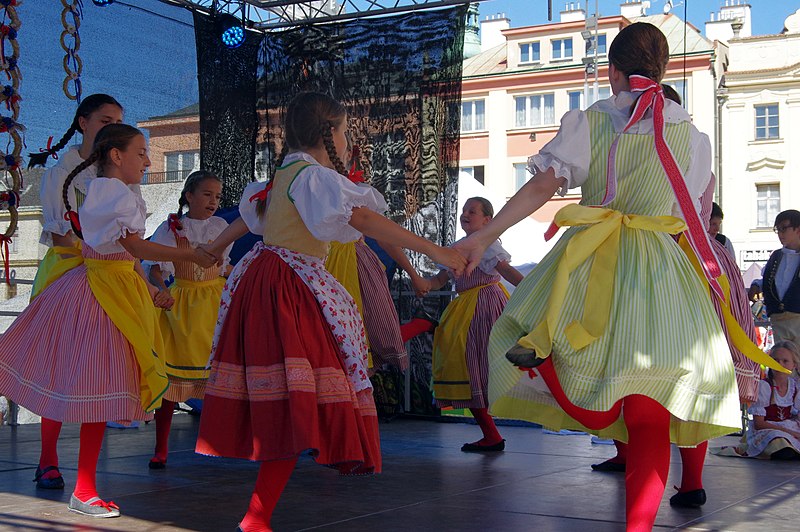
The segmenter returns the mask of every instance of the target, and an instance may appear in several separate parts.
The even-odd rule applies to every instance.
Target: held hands
[[[464,273],[467,266],[467,261],[458,250],[451,248],[445,248],[438,246],[436,246],[435,252],[428,256],[437,263],[450,269],[457,277]],[[481,261],[479,257],[478,262]]]
[[[208,268],[216,264],[218,264],[222,261],[210,249],[210,245],[202,244],[195,248],[194,249],[193,257],[191,260],[203,268]]]
[[[174,299],[171,295],[168,289],[164,289],[158,290],[156,294],[153,298],[154,305],[159,308],[166,310],[170,310],[174,304]]]
[[[167,288],[160,289],[149,283],[146,283],[148,291],[155,307],[170,310],[174,303],[174,299]]]
[[[419,275],[412,275],[411,278],[411,283],[415,293],[416,297],[420,298],[426,296],[431,289],[431,284],[429,280],[424,278]]]
[[[458,252],[467,263],[464,273],[469,274],[479,265],[486,249],[490,243],[486,243],[481,240],[480,231],[477,231],[458,243],[454,244],[452,249]],[[461,273],[457,271],[457,276]]]

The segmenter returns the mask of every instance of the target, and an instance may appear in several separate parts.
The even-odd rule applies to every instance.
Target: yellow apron
[[[325,263],[325,267],[331,275],[340,282],[354,300],[358,310],[359,315],[363,317],[363,305],[358,274],[357,260],[355,248],[356,242],[343,243],[331,241],[329,251]],[[373,367],[372,357],[367,335],[365,333],[365,338],[368,349],[368,369]]]
[[[77,241],[72,247],[60,246],[55,246],[50,248],[40,263],[33,284],[30,301],[33,301],[42,291],[68,271],[78,266],[83,263],[83,258],[81,252],[81,241]],[[61,255],[72,255],[65,258]]]
[[[548,310],[544,320],[530,333],[518,341],[519,345],[535,351],[538,358],[546,358],[551,354],[553,337],[565,298],[570,274],[590,257],[594,257],[588,280],[582,322],[575,320],[566,327],[564,333],[573,349],[580,350],[594,341],[604,333],[609,319],[613,296],[614,282],[622,225],[635,229],[678,234],[687,228],[681,219],[670,216],[652,216],[625,214],[611,209],[571,204],[559,210],[553,222],[558,226],[587,226],[586,230],[573,234],[561,258],[548,302]]]
[[[472,399],[472,394],[466,360],[466,344],[471,322],[476,310],[480,289],[495,284],[499,285],[508,298],[509,294],[502,284],[496,282],[488,284],[477,286],[462,292],[448,305],[440,319],[440,324],[436,329],[434,336],[432,360],[433,370],[433,385],[435,398],[452,401],[467,401]]]
[[[162,351],[160,334],[157,325],[157,314],[150,295],[142,278],[134,272],[134,262],[91,259],[85,259],[88,283],[96,299],[114,324],[123,334],[133,347],[140,375],[140,399],[145,412],[157,409],[168,386],[168,382],[163,361],[157,354]]]
[[[171,377],[190,380],[207,380],[209,372],[206,367],[209,358],[215,325],[217,319],[220,298],[226,279],[221,276],[207,281],[198,281],[176,278],[175,283],[169,289],[176,302],[171,311],[160,311],[161,330],[164,335],[164,356],[167,374]]]

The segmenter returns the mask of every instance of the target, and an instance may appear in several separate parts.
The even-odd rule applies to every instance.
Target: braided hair
[[[273,180],[278,167],[282,166],[284,160],[289,150],[288,143],[284,141],[283,145],[277,159],[273,167],[268,183],[272,183]],[[256,213],[259,218],[263,218],[266,211],[267,204],[266,197],[263,198],[259,198],[256,203]]]
[[[126,124],[108,124],[99,131],[95,139],[91,155],[68,174],[62,189],[62,196],[67,213],[64,217],[70,221],[73,231],[79,238],[83,239],[82,233],[77,213],[70,204],[68,190],[75,177],[94,163],[98,163],[98,174],[102,173],[108,162],[108,158],[112,149],[125,150],[133,138],[143,133],[136,128]]]
[[[82,100],[75,113],[72,123],[66,132],[58,142],[53,146],[38,153],[30,153],[28,169],[38,166],[44,167],[48,158],[54,155],[66,146],[76,131],[84,134],[79,121],[80,117],[87,118],[104,105],[115,105],[121,110],[123,109],[120,103],[111,96],[104,94],[92,94]]]
[[[301,92],[289,102],[284,119],[284,142],[276,164],[274,168],[281,166],[286,155],[291,150],[301,150],[318,146],[322,143],[335,170],[342,175],[347,174],[344,164],[336,152],[331,129],[341,126],[347,113],[343,105],[333,98],[325,94],[316,92]],[[257,214],[262,217],[266,207],[266,200],[259,200],[256,207]],[[274,169],[270,180],[274,179]]]

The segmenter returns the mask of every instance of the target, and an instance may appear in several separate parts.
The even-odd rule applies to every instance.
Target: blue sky
[[[547,0],[488,0],[481,3],[480,9],[481,19],[487,15],[504,12],[511,20],[512,27],[547,23]],[[786,17],[800,7],[800,3],[788,0],[750,0],[753,30],[753,34],[775,34],[781,31]],[[710,13],[718,11],[719,7],[723,4],[723,0],[674,0],[675,7],[672,12],[682,18],[686,7],[688,20],[702,31]],[[622,0],[599,0],[601,15],[612,15],[619,14],[619,6]],[[553,20],[558,21],[559,13],[570,0],[553,0]],[[666,0],[651,0],[650,14],[661,13]],[[594,11],[595,0],[590,0],[590,13]],[[585,6],[586,0],[580,1]]]
[[[134,124],[151,116],[166,114],[198,101],[195,43],[191,14],[184,9],[168,6],[154,0],[129,0],[104,8],[95,7],[90,0],[84,0],[84,15],[79,28],[81,42],[78,54],[83,62],[82,82],[84,95],[100,92],[111,94],[124,106],[126,123]],[[26,127],[27,154],[45,146],[48,135],[54,136],[54,143],[63,135],[71,123],[77,104],[64,95],[62,87],[65,74],[61,65],[65,54],[60,45],[62,4],[56,0],[27,0],[18,9],[22,25],[19,32],[21,84],[20,93],[22,97],[19,121]],[[8,114],[3,106],[2,115]]]

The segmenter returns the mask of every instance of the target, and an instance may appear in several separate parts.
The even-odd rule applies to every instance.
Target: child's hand
[[[466,273],[469,274],[479,265],[485,251],[489,244],[481,241],[480,236],[481,231],[479,230],[458,243],[454,244],[453,249],[458,251],[464,258],[468,264],[466,268]]]
[[[165,289],[158,290],[153,297],[153,302],[156,307],[161,308],[165,310],[170,310],[174,304],[174,299],[168,289],[164,288]]]
[[[415,291],[415,295],[420,298],[426,296],[431,289],[431,283],[429,280],[422,277],[418,275],[412,275],[411,278],[412,287]]]
[[[207,250],[201,245],[194,249],[194,256],[192,261],[204,268],[208,268],[218,263],[219,260],[217,256]]]
[[[196,247],[203,250],[207,253],[216,257],[217,257],[217,265],[221,266],[223,262],[220,251],[215,247],[213,243],[208,243],[206,244],[200,244]]]
[[[435,262],[444,266],[451,270],[456,276],[460,276],[464,272],[467,265],[467,260],[457,251],[455,249],[436,246],[435,252],[429,256]]]

